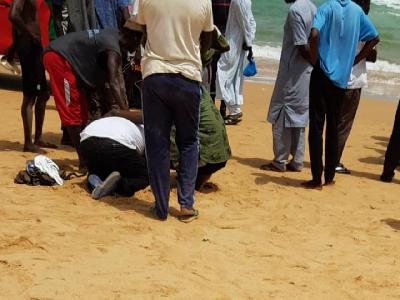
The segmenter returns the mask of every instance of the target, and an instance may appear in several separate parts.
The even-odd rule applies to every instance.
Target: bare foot
[[[304,182],[303,181],[302,186],[307,189],[311,189],[322,190],[322,184],[321,182],[313,181],[315,180],[311,180],[309,181]]]
[[[325,181],[324,186],[330,186],[335,185],[335,181],[333,180],[328,180],[330,181]]]
[[[23,150],[25,152],[29,152],[41,154],[46,154],[47,152],[39,147],[39,146],[32,144],[25,144]]]
[[[51,144],[51,143],[40,140],[34,143],[36,146],[46,148],[55,149],[59,148],[54,144]]]

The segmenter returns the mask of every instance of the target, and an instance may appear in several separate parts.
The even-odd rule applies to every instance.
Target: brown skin
[[[112,108],[112,111],[107,114],[108,116],[120,114],[121,117],[132,118],[136,120],[134,114],[130,116],[127,100],[123,75],[122,70],[122,60],[120,54],[114,51],[108,51],[101,54],[103,59],[104,59],[107,73],[107,82],[109,86],[109,94],[107,98],[108,103],[103,104],[107,107]],[[122,29],[119,37],[121,50],[127,50],[131,52],[137,48],[141,41],[142,35],[141,33],[136,33],[129,30]],[[72,142],[79,156],[79,168],[82,173],[84,173],[85,167],[85,163],[82,159],[79,148],[80,146],[80,138],[81,126],[65,126],[68,132]]]
[[[46,103],[49,98],[49,94],[47,91],[35,96],[24,96],[21,108],[21,114],[23,122],[24,132],[24,151],[39,153],[46,153],[40,147],[56,148],[56,146],[45,142],[41,140],[42,130],[45,114]],[[31,39],[36,45],[41,45],[41,40],[39,24],[36,15],[36,0],[14,0],[11,5],[9,14],[9,18],[13,26],[15,34],[13,34],[13,39]],[[32,130],[33,106],[35,106],[35,135],[34,142],[32,142]]]

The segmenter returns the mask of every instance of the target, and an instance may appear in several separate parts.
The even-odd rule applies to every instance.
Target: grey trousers
[[[347,89],[344,98],[340,116],[338,124],[338,162],[340,162],[346,143],[351,131],[356,114],[359,105],[361,93],[361,89]]]
[[[304,162],[305,144],[305,128],[285,127],[285,117],[282,111],[276,121],[272,126],[273,138],[273,143],[274,159],[272,163],[273,165],[283,171],[285,171],[288,164],[292,169],[300,171],[303,167]],[[292,158],[289,162],[289,155],[292,155]]]

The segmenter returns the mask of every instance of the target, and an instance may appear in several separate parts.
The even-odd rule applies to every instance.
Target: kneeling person
[[[107,117],[93,122],[82,131],[80,149],[82,157],[88,168],[88,178],[89,188],[92,189],[92,198],[99,199],[107,195],[115,193],[124,196],[132,196],[136,192],[149,186],[145,154],[144,129],[142,125],[138,125],[124,118],[118,117]]]

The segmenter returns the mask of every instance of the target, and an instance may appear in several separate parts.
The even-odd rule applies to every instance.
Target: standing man
[[[216,98],[225,101],[229,114],[226,119],[226,125],[232,125],[236,124],[241,120],[242,116],[241,107],[243,103],[243,80],[244,82],[243,71],[244,61],[247,50],[249,53],[248,58],[252,57],[252,46],[255,36],[256,28],[256,24],[251,7],[252,3],[251,0],[232,0],[229,13],[226,30],[226,38],[230,46],[230,50],[222,55],[218,63],[216,87]]]
[[[368,86],[367,69],[366,61],[376,62],[377,57],[377,53],[376,49],[372,49],[368,55],[367,59],[364,59],[357,64],[353,66],[347,88],[345,94],[342,108],[339,120],[338,129],[338,133],[339,137],[338,141],[339,145],[339,151],[338,164],[335,169],[336,173],[349,174],[352,172],[344,166],[341,162],[342,155],[348,138],[350,134],[354,121],[359,104],[362,90],[363,88]],[[364,10],[365,14],[368,15],[370,8],[370,0],[352,0],[356,3]],[[364,48],[365,43],[359,42],[357,49],[357,54]]]
[[[40,147],[46,147],[55,148],[55,146],[42,141],[42,131],[45,114],[46,103],[49,98],[49,94],[45,75],[45,71],[42,62],[42,44],[38,19],[37,14],[36,0],[13,0],[9,14],[9,18],[13,26],[13,36],[14,40],[13,45],[14,49],[19,56],[22,72],[23,94],[23,100],[21,108],[21,114],[23,122],[24,132],[24,146],[23,151],[39,153],[45,153]],[[32,143],[32,130],[33,108],[35,105],[35,137]]]
[[[325,146],[325,185],[330,185],[334,183],[335,169],[338,163],[338,123],[345,92],[353,65],[365,59],[367,55],[379,41],[378,33],[368,17],[359,6],[350,0],[330,0],[320,6],[315,17],[310,37],[310,48],[312,61],[315,65],[310,79],[310,118],[309,141],[312,174],[313,179],[303,184],[306,188],[322,188],[322,175],[324,168],[322,159],[323,149],[323,134],[325,119],[327,123]],[[361,41],[367,43],[361,52],[356,56],[357,45]]]
[[[311,30],[313,19],[316,12],[316,6],[309,0],[285,0],[286,3],[293,3],[290,7],[284,29],[284,37],[279,69],[277,78],[269,109],[268,120],[272,125],[273,135],[273,140],[274,160],[270,164],[261,166],[261,169],[276,171],[301,171],[303,167],[305,146],[305,128],[308,123],[309,97],[309,85],[312,68],[309,51],[308,40]],[[290,153],[293,159],[289,161]]]
[[[198,134],[199,120],[200,91],[201,73],[202,65],[200,52],[206,52],[210,46],[212,32],[214,28],[212,12],[211,0],[171,0],[167,1],[151,0],[140,0],[136,22],[146,27],[147,39],[142,63],[143,83],[142,87],[144,120],[145,124],[145,137],[150,184],[155,197],[155,206],[153,212],[156,217],[162,220],[167,219],[169,204],[170,180],[170,134],[172,123],[176,128],[176,140],[180,155],[178,175],[178,199],[181,209],[181,220],[190,220],[198,216],[198,211],[194,209],[194,192],[197,173],[197,165],[199,154]]]

